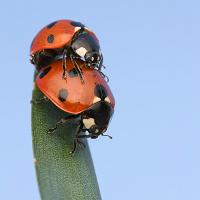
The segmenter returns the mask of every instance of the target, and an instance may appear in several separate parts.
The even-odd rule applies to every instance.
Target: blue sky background
[[[0,198],[8,200],[35,200],[39,198],[33,163],[30,120],[31,110],[29,102],[31,98],[32,87],[33,67],[29,62],[29,46],[36,33],[45,25],[55,20],[64,18],[77,20],[82,22],[95,31],[99,39],[107,68],[105,72],[110,78],[110,84],[116,99],[116,110],[108,133],[114,137],[112,141],[106,138],[90,141],[90,145],[103,200],[119,200],[123,199],[132,200],[200,200],[200,70],[200,2],[196,0],[187,1],[181,0],[173,0],[163,1],[153,0],[149,1],[145,0],[135,1],[128,0],[120,1],[107,0],[95,1],[41,1],[37,0],[31,1],[20,0],[16,1],[7,0],[1,2],[0,11],[1,27],[0,31],[1,45],[1,76],[0,80],[1,90],[1,109],[0,172]]]

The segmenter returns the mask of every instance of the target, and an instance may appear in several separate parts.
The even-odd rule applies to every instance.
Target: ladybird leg
[[[30,62],[35,65],[37,65],[35,66],[39,69],[48,65],[52,63],[56,56],[56,52],[52,50],[44,49],[46,50],[41,51],[31,55]]]
[[[82,143],[80,139],[92,138],[91,137],[91,135],[80,135],[78,134],[76,138],[77,142],[78,143],[80,147],[84,147],[85,148],[86,147],[84,143],[83,142]]]
[[[34,54],[31,54],[30,57],[30,62],[31,64],[35,64],[35,58]]]
[[[78,135],[77,138],[91,138],[91,135]]]
[[[73,147],[72,151],[69,152],[69,154],[74,155],[75,151],[77,147],[77,143],[74,139],[73,143]]]
[[[66,58],[67,60],[68,49],[64,49],[63,54],[62,62],[63,72],[63,79],[67,79],[67,77],[66,73],[67,71],[66,72],[67,69]]]
[[[86,147],[84,143],[81,141],[77,139],[74,139],[73,146],[73,147],[72,151],[68,152],[72,155],[74,155],[74,154],[77,149],[77,145],[79,145],[80,149],[81,147],[85,148]]]
[[[102,64],[103,68],[106,69],[106,66]]]
[[[81,149],[82,147],[85,148],[86,147],[84,143],[79,139],[77,137],[76,142],[79,146]]]
[[[50,134],[54,133],[59,126],[69,121],[77,119],[78,116],[76,115],[73,115],[66,117],[59,120],[55,125],[55,127],[48,129],[47,133]]]
[[[45,96],[41,97],[43,98],[32,100],[29,102],[32,104],[38,104],[43,103],[49,101],[49,99]]]
[[[101,56],[101,59],[99,63],[99,69],[97,70],[101,71],[102,67],[105,69],[105,66],[103,64],[103,56]]]
[[[109,80],[108,76],[106,76],[103,72],[99,71],[100,75],[107,81],[105,82],[109,82]]]
[[[112,136],[108,135],[100,134],[103,136],[110,137],[108,138],[112,139]]]
[[[72,62],[80,77],[82,83],[84,83],[84,81],[82,75],[82,70],[81,69],[75,60],[75,58],[71,56],[70,57],[70,58]]]
[[[80,123],[77,127],[76,133],[75,136],[73,143],[73,148],[71,152],[70,150],[70,154],[73,155],[75,152],[77,148],[77,144],[78,144],[80,148],[81,146],[85,147],[85,143],[84,145],[83,142],[80,141],[77,136],[78,136],[81,131],[82,126]]]
[[[70,154],[74,154],[76,150],[77,146],[77,145],[81,148],[86,148],[85,144],[79,139],[84,138],[88,137],[86,136],[88,135],[78,135],[82,132],[84,132],[82,128],[83,126],[84,125],[79,125],[77,129],[77,130],[74,140],[74,145],[72,151],[71,150]]]

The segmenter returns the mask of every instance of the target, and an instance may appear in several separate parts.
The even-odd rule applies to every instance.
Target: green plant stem
[[[92,160],[87,140],[83,140],[87,148],[78,148],[73,156],[69,154],[73,147],[73,139],[77,125],[74,123],[68,123],[59,127],[53,135],[49,135],[47,132],[48,129],[54,127],[55,123],[63,117],[67,117],[67,114],[56,107],[50,101],[38,104],[32,104],[32,128],[33,146],[37,179],[42,200],[101,200],[101,197]],[[35,85],[33,92],[33,100],[41,98],[43,95]]]

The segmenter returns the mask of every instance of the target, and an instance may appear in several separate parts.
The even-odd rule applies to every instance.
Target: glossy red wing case
[[[44,69],[37,75],[36,79],[36,83],[40,90],[58,107],[64,111],[73,114],[78,114],[86,110],[94,104],[95,94],[95,88],[99,85],[105,89],[108,97],[113,108],[115,104],[114,98],[110,89],[107,83],[97,70],[91,69],[82,66],[83,73],[83,77],[84,83],[82,83],[80,78],[77,73],[71,61],[72,60],[67,59],[67,78],[66,80],[62,78],[63,74],[62,61],[57,61],[53,63],[49,66]],[[84,62],[76,60],[79,66],[84,65]]]
[[[31,45],[30,52],[31,55],[37,52],[41,51],[45,49],[56,49],[61,48],[70,43],[74,35],[77,31],[78,29],[76,28],[80,26],[84,26],[84,25],[78,22],[75,22],[71,20],[59,20],[54,22],[53,22],[46,26],[40,31],[39,32],[33,40]],[[97,41],[99,41],[98,40],[93,32],[89,31],[88,32],[90,33],[95,37]]]

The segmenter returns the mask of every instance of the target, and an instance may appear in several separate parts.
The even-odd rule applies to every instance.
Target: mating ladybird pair
[[[55,131],[60,124],[75,120],[78,122],[78,126],[74,141],[74,146],[72,152],[74,152],[78,143],[81,143],[80,138],[92,138],[94,139],[101,135],[111,137],[104,134],[108,127],[109,123],[114,111],[115,102],[111,91],[106,81],[102,75],[101,69],[103,60],[98,40],[93,32],[80,23],[69,20],[59,20],[61,21],[54,22],[42,29],[36,36],[31,45],[31,61],[35,66],[38,72],[35,80],[38,87],[45,96],[43,99],[52,101],[56,106],[70,115],[65,118],[60,119],[55,125],[55,127],[49,129],[48,132],[51,133]],[[40,102],[40,100],[35,100],[32,102]]]
[[[66,72],[67,68],[66,59],[68,58],[72,61],[74,66],[82,81],[83,81],[81,68],[78,64],[76,60],[80,59],[84,61],[84,65],[89,68],[96,69],[101,72],[101,69],[103,65],[103,57],[101,53],[100,48],[99,42],[95,34],[84,25],[82,23],[69,20],[60,20],[49,24],[45,27],[37,34],[32,43],[30,51],[31,57],[31,62],[36,66],[37,70],[39,70],[44,67],[52,63],[53,61],[62,59],[63,63],[62,62],[63,72],[63,78],[66,78]]]

